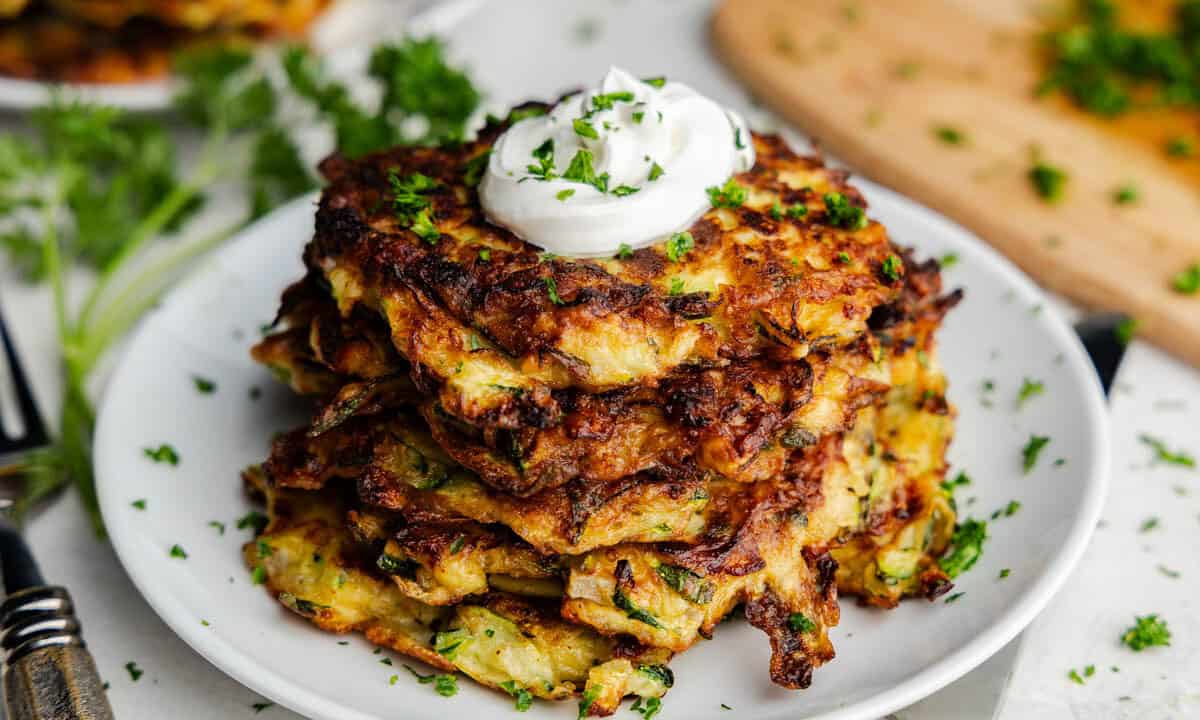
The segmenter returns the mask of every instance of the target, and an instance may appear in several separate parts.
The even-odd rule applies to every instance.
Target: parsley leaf
[[[546,286],[548,296],[551,302],[555,305],[561,305],[565,304],[564,302],[558,293],[557,283],[554,277],[544,277],[543,281]]]
[[[694,238],[690,232],[685,231],[676,233],[666,242],[666,254],[669,261],[674,262],[679,262],[681,258],[694,248]]]
[[[1023,466],[1023,470],[1024,474],[1029,474],[1035,467],[1040,454],[1045,447],[1049,444],[1051,438],[1043,436],[1031,435],[1027,443],[1022,450]]]
[[[953,579],[973,566],[982,554],[983,546],[987,539],[987,522],[969,518],[957,525],[952,537],[949,551],[939,561],[939,565],[948,576]]]
[[[742,206],[747,198],[747,188],[740,185],[731,177],[722,187],[713,186],[706,189],[713,208],[737,208]]]
[[[802,633],[806,633],[811,632],[817,628],[816,623],[802,613],[791,613],[788,618],[788,626],[793,632]]]
[[[1200,262],[1191,265],[1173,276],[1171,284],[1174,291],[1181,294],[1188,295],[1195,295],[1200,292]]]
[[[1030,379],[1027,376],[1023,381],[1018,393],[1017,402],[1018,409],[1022,408],[1026,402],[1034,397],[1044,394],[1045,389],[1044,382]]]
[[[180,459],[178,453],[171,445],[163,444],[155,448],[144,448],[143,452],[145,456],[157,463],[166,463],[173,466],[178,466]]]
[[[607,193],[609,177],[608,172],[597,176],[594,169],[594,155],[590,150],[580,149],[576,153],[562,177],[564,179],[591,185],[602,193]]]
[[[1121,637],[1121,642],[1137,653],[1149,647],[1170,645],[1171,634],[1165,621],[1159,618],[1158,614],[1152,614],[1145,616],[1139,616],[1135,618],[1135,624],[1124,632]]]
[[[849,230],[858,230],[867,227],[868,221],[862,209],[850,203],[849,199],[842,193],[837,192],[823,194],[823,200],[826,212],[826,222],[833,226]]]
[[[1062,169],[1037,159],[1034,164],[1028,172],[1028,178],[1034,189],[1041,199],[1048,203],[1057,203],[1063,199],[1068,178],[1067,173]]]
[[[1154,462],[1192,469],[1196,468],[1196,461],[1194,457],[1183,451],[1175,452],[1171,451],[1164,441],[1142,433],[1139,437],[1140,442],[1154,450]]]

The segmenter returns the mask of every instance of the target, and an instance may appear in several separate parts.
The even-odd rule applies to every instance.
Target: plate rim
[[[1086,460],[1090,471],[1084,481],[1082,500],[1064,540],[1038,579],[979,635],[903,681],[846,706],[807,716],[807,720],[861,720],[881,717],[923,699],[980,665],[1025,629],[1063,586],[1086,550],[1107,496],[1111,470],[1106,458],[1111,448],[1111,435],[1102,388],[1080,341],[1059,313],[1051,311],[1045,319],[1085,405],[1086,434],[1094,451]],[[175,634],[213,665],[242,685],[296,712],[322,720],[378,720],[377,716],[349,708],[249,658],[237,646],[203,630],[177,596],[152,580],[156,574],[147,566],[141,566],[133,529],[114,522],[108,533],[116,556],[139,593]],[[999,274],[1005,284],[1043,298],[1045,293],[1007,258],[969,231],[931,209],[896,192],[860,177],[854,180],[871,205],[890,205],[895,211],[909,213],[935,231],[931,234],[968,246],[986,260],[988,271]],[[109,438],[120,431],[111,419],[120,394],[113,391],[127,383],[128,358],[155,328],[149,317],[137,329],[113,371],[97,416],[94,469],[102,514],[116,519],[120,504],[116,491],[120,484],[106,469],[118,463],[114,455],[121,445]],[[313,213],[315,193],[294,200],[242,230],[167,294],[159,308],[168,308],[220,267],[220,258],[250,244],[273,223],[292,213]],[[787,710],[763,717],[787,717]]]

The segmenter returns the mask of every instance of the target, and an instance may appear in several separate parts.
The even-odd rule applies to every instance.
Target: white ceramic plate
[[[366,64],[368,50],[384,40],[398,38],[405,32],[419,35],[444,32],[459,19],[479,5],[483,0],[446,0],[409,18],[409,12],[431,5],[430,0],[339,0],[328,12],[316,21],[309,33],[309,42],[324,56],[336,76],[354,77]],[[0,110],[26,110],[48,104],[56,92],[90,103],[105,105],[135,112],[159,112],[169,109],[177,85],[168,79],[137,83],[102,85],[92,84],[62,84],[0,76]]]
[[[939,339],[960,418],[951,457],[955,470],[966,469],[974,482],[958,493],[963,514],[984,517],[1017,499],[1020,511],[992,522],[984,557],[956,583],[963,596],[952,604],[912,601],[891,612],[862,609],[847,601],[833,639],[839,657],[816,672],[811,690],[786,691],[769,683],[767,638],[743,621],[722,625],[714,640],[702,643],[672,663],[678,682],[665,699],[662,718],[730,718],[720,704],[732,707],[738,717],[873,720],[926,696],[977,665],[1022,630],[1067,578],[1097,522],[1106,486],[1107,430],[1101,393],[1088,360],[1071,330],[1043,304],[1041,292],[1006,260],[955,225],[887,190],[859,180],[877,217],[901,244],[916,246],[923,257],[956,253],[959,262],[946,273],[947,285],[967,288],[967,299],[950,314]],[[185,641],[224,671],[273,701],[320,720],[510,716],[512,700],[462,680],[458,696],[446,700],[402,672],[394,687],[387,680],[398,668],[383,666],[361,639],[344,646],[286,611],[251,583],[238,551],[250,533],[235,529],[235,520],[250,509],[237,478],[241,468],[264,459],[272,433],[291,427],[304,414],[290,395],[247,357],[260,325],[273,317],[280,291],[301,273],[300,251],[312,231],[313,198],[291,204],[247,230],[172,294],[142,326],[107,390],[95,443],[99,496],[114,547],[132,580],[159,614]],[[1021,450],[1032,433],[1052,437],[1034,472],[1022,475]],[[177,467],[151,463],[142,449],[171,443],[181,456]],[[538,702],[528,717],[574,718],[575,704]],[[1016,411],[1017,390],[1025,377],[1044,381],[1046,392]],[[216,381],[215,394],[198,394],[193,374]],[[992,381],[990,408],[981,403],[983,382]],[[168,556],[174,543],[187,550],[186,561]],[[250,388],[262,388],[262,398],[251,400]],[[226,523],[222,535],[209,522]],[[145,511],[130,505],[144,497]]]

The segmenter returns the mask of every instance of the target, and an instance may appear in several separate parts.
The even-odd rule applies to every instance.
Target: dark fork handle
[[[113,720],[113,713],[94,662],[82,639],[70,596],[63,587],[43,586],[20,591],[9,596],[0,607],[0,645],[4,652],[3,691],[8,720]]]
[[[41,447],[48,444],[49,439],[25,374],[17,355],[15,347],[4,321],[3,315],[0,313],[0,337],[16,397],[18,407],[24,426],[24,431],[20,437],[8,437],[0,423],[0,456]]]

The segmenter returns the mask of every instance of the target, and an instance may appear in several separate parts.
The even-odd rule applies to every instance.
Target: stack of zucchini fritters
[[[333,157],[321,166],[328,180],[305,257],[308,275],[285,292],[275,331],[254,348],[254,357],[319,405],[310,425],[277,438],[267,462],[246,472],[247,486],[268,502],[270,525],[246,550],[246,560],[280,602],[325,630],[364,632],[369,640],[524,699],[580,697],[582,714],[609,715],[624,696],[659,697],[673,684],[668,659],[710,635],[738,607],[771,641],[770,678],[787,688],[807,687],[814,669],[835,655],[827,633],[838,621],[837,593],[889,608],[906,596],[936,597],[951,586],[936,561],[952,537],[955,513],[940,488],[953,424],[933,335],[959,294],[942,295],[937,263],[917,263],[863,216],[861,198],[840,173],[790,151],[778,138],[756,136],[757,166],[711,193],[714,206],[683,237],[600,261],[550,257],[485,221],[474,187],[492,144],[507,124],[493,121],[474,142],[444,148],[404,148],[354,161]]]

